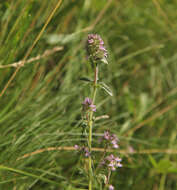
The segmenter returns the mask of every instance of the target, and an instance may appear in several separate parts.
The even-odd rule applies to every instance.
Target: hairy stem
[[[88,143],[90,155],[89,158],[89,190],[92,190],[92,159],[91,155],[92,141],[92,135],[93,119],[93,111],[90,112],[89,122],[88,120],[89,132],[89,139]],[[95,73],[93,87],[93,91],[92,98],[93,104],[94,104],[96,96],[97,89],[98,73],[98,67],[96,64],[95,69]]]

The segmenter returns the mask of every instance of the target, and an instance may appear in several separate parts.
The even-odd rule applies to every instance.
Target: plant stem
[[[90,155],[89,158],[89,190],[92,190],[92,160],[91,156],[92,140],[92,135],[93,119],[93,111],[90,112],[89,122],[88,120],[89,132],[89,139],[88,143]],[[94,104],[96,96],[97,89],[98,73],[98,67],[96,64],[95,69],[95,74],[94,79],[93,88],[92,103]]]

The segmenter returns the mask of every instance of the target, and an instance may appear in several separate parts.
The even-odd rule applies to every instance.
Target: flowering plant
[[[84,130],[88,131],[87,140],[88,144],[83,146],[75,145],[75,149],[83,153],[84,157],[88,157],[88,168],[89,190],[93,190],[94,178],[97,169],[103,167],[108,169],[105,172],[105,174],[101,174],[101,176],[104,176],[104,189],[114,190],[114,186],[110,184],[110,180],[111,172],[116,170],[117,168],[122,167],[121,160],[122,159],[118,157],[113,154],[108,155],[110,154],[107,153],[107,149],[113,148],[117,149],[119,147],[118,144],[118,139],[116,135],[115,134],[111,134],[109,131],[105,131],[102,137],[100,142],[104,142],[102,143],[105,144],[104,153],[96,170],[93,163],[92,144],[92,130],[94,123],[94,118],[93,116],[96,111],[96,107],[95,102],[97,90],[99,87],[106,91],[108,94],[112,96],[112,93],[109,87],[104,83],[99,81],[98,76],[98,68],[102,62],[103,63],[108,64],[107,59],[107,51],[104,45],[104,43],[101,37],[97,34],[89,34],[88,37],[86,44],[87,55],[94,68],[94,78],[95,79],[91,80],[86,77],[82,77],[84,78],[80,79],[91,83],[92,85],[92,94],[90,99],[90,97],[86,97],[82,103],[82,117]],[[100,175],[95,176],[99,178]]]

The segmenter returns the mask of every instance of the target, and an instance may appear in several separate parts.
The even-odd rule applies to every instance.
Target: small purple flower
[[[88,105],[92,104],[92,100],[90,98],[86,97],[83,103],[85,105],[90,104]]]
[[[116,165],[118,167],[122,167],[122,164],[118,162]]]
[[[107,51],[103,45],[100,45],[99,48],[100,50]]]
[[[91,111],[96,112],[96,105],[93,104],[91,99],[87,97],[86,97],[83,103],[82,102],[83,106],[83,111],[87,112],[85,111]]]
[[[92,107],[92,111],[95,112],[96,112],[96,105],[91,104],[90,107],[91,109]]]
[[[119,148],[118,143],[118,139],[116,135],[114,134],[110,134],[110,132],[109,131],[105,131],[103,136],[103,140],[104,139],[110,143],[111,145],[112,143],[113,148]]]
[[[110,185],[109,186],[109,190],[114,190],[114,186]]]
[[[120,162],[122,161],[122,159],[118,157],[115,157],[115,161]]]
[[[90,155],[90,153],[88,147],[83,146],[81,147],[77,145],[74,145],[74,148],[79,151],[83,154],[84,154],[85,157],[89,157]]]
[[[107,59],[106,61],[107,55],[107,51],[105,47],[104,48],[104,43],[101,37],[97,34],[90,34],[89,33],[88,38],[86,46],[87,51],[88,55],[88,56],[93,63],[95,63],[102,62],[107,64]]]
[[[116,157],[112,154],[108,156],[105,158],[105,161],[107,161],[107,166],[113,171],[115,171],[117,169],[115,168],[122,167],[122,164],[120,162],[123,160],[121,158],[117,157]]]
[[[115,139],[111,141],[112,144],[114,148],[119,148],[119,147],[116,140]]]
[[[109,131],[105,131],[104,134],[104,139],[109,140],[110,139],[110,135]]]
[[[74,147],[77,151],[80,147],[78,145],[74,145]]]
[[[90,156],[90,152],[89,152],[88,148],[84,147],[84,149],[85,157],[89,157]]]
[[[106,159],[111,162],[114,158],[114,155],[112,154],[108,156],[107,155]]]
[[[88,43],[90,44],[94,43],[94,40],[92,39],[88,39]]]

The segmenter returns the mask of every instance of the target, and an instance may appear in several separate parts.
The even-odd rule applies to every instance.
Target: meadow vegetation
[[[111,182],[117,190],[177,190],[177,67],[177,2],[164,0],[133,1],[129,0],[32,0],[6,0],[0,2],[0,189],[5,190],[81,190],[88,189],[88,181],[86,173],[88,169],[87,159],[79,155],[73,146],[85,140],[81,133],[80,123],[81,119],[82,102],[89,93],[88,83],[84,83],[78,79],[84,76],[93,77],[86,55],[85,44],[88,34],[97,33],[103,38],[108,54],[108,65],[101,66],[100,79],[110,86],[113,92],[113,96],[107,96],[104,91],[99,90],[96,98],[97,112],[93,115],[97,118],[93,130],[93,142],[94,154],[102,154],[98,141],[105,130],[109,130],[118,136],[120,148],[115,150],[121,156],[123,167],[112,173]],[[107,117],[100,118],[103,114]]]

